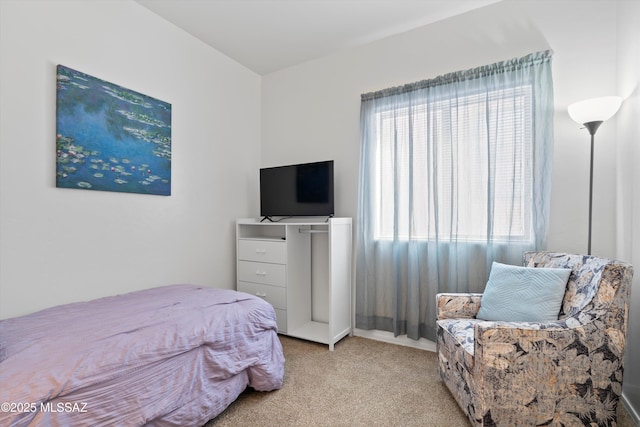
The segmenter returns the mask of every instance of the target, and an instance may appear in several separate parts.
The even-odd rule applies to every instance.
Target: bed
[[[172,285],[84,302],[58,306],[25,316],[0,321],[0,426],[40,425],[45,426],[201,426],[219,414],[249,386],[258,391],[277,390],[283,385],[284,357],[277,333],[275,313],[271,305],[252,295],[234,291],[187,285]]]

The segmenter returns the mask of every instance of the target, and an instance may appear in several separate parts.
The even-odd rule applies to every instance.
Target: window
[[[472,241],[515,239],[530,240],[532,232],[530,207],[532,202],[532,86],[515,87],[467,95],[457,94],[456,98],[421,102],[379,109],[375,115],[376,136],[374,201],[375,207],[374,239],[431,239],[444,236],[449,240]]]

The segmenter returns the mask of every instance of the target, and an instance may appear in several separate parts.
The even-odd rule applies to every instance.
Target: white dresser
[[[266,222],[261,223],[255,219],[240,219],[236,221],[237,249],[237,290],[259,296],[272,304],[276,312],[279,333],[326,344],[333,350],[335,342],[352,332],[351,297],[352,293],[351,274],[352,233],[351,218],[332,218],[327,221],[291,220],[276,223]]]

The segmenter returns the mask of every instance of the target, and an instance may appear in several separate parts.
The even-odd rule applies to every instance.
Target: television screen
[[[311,163],[266,168],[260,169],[260,202],[261,216],[265,217],[278,216],[332,216],[334,212],[333,169],[333,161],[324,161]]]

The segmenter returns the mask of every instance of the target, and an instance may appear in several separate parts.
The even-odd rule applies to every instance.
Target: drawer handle
[[[255,274],[259,276],[266,276],[267,274],[267,272],[265,271],[259,271],[257,270]]]
[[[258,254],[266,254],[267,252],[267,250],[265,249],[256,248],[255,251]]]
[[[256,292],[255,295],[262,298],[266,298],[267,294],[266,296],[266,293],[264,293]]]

